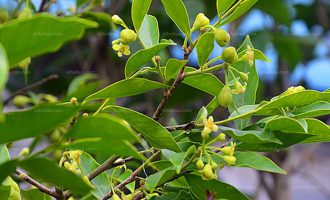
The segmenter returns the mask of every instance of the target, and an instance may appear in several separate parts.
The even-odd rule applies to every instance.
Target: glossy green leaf
[[[200,123],[204,121],[202,120],[208,116],[208,112],[207,108],[203,106],[199,111],[196,118],[195,123]]]
[[[72,97],[75,97],[79,100],[77,101],[81,101],[84,99],[89,95],[92,93],[96,92],[99,87],[100,87],[101,83],[101,82],[97,77],[96,75],[90,74],[85,74],[78,76],[72,80],[68,88],[67,95],[65,99],[65,100],[69,101]]]
[[[210,101],[206,107],[207,110],[209,115],[213,113],[220,105],[219,101],[217,96],[215,97]]]
[[[265,127],[265,129],[271,130],[274,131],[280,131],[286,133],[306,133],[307,131],[306,122],[303,120],[299,120],[299,121],[295,119],[286,117],[280,117],[268,121]]]
[[[228,127],[220,126],[219,129],[225,133],[231,136],[231,137],[243,142],[250,143],[274,143],[281,144],[282,142],[274,136],[271,131],[265,131],[249,130],[243,131],[235,129],[230,128]]]
[[[9,67],[7,57],[5,50],[0,41],[0,122],[1,124],[4,119],[4,117],[2,113],[2,94],[4,89],[7,82],[8,76]]]
[[[44,193],[43,193],[37,189],[32,189],[25,191],[26,190],[21,190],[22,198],[23,196],[24,200],[51,200],[51,197]]]
[[[164,72],[166,80],[168,81],[172,78],[175,78],[180,70],[181,69],[186,65],[188,61],[186,60],[179,60],[172,58],[168,60],[165,67],[165,72]]]
[[[206,198],[207,191],[214,193],[215,193],[216,197],[216,199],[239,200],[249,200],[249,198],[232,186],[230,185],[214,179],[209,181],[205,180],[204,180],[199,176],[191,174],[186,174],[185,178],[189,185],[192,193],[200,200],[204,200],[208,198]]]
[[[95,187],[94,191],[93,189],[92,192],[92,193],[96,198],[101,199],[110,189],[110,183],[106,173],[104,172],[101,173],[101,174],[94,178],[91,182]],[[99,167],[99,165],[95,160],[95,159],[88,154],[84,152],[80,157],[81,162],[80,165],[82,169],[82,170],[86,175],[90,173],[98,167]]]
[[[155,56],[162,50],[171,45],[175,45],[175,43],[171,42],[162,42],[164,43],[160,43],[150,48],[140,50],[131,56],[128,60],[125,67],[125,74],[126,78],[128,78],[150,61]]]
[[[147,15],[144,19],[140,29],[139,32],[139,37],[145,48],[149,48],[158,44],[159,44],[159,30],[158,23],[157,19],[153,16],[149,15]]]
[[[1,164],[0,165],[0,172],[1,170],[0,177],[0,183],[1,183],[10,175],[15,171],[17,164],[18,166],[18,161],[16,160],[11,160],[6,162],[5,162]]]
[[[0,165],[10,160],[10,157],[9,152],[6,146],[7,145],[1,144],[0,145]]]
[[[304,107],[297,108],[291,113],[294,115],[293,118],[298,118],[315,117],[322,116],[330,114],[330,104],[329,102],[325,102],[321,101],[320,102],[316,102],[312,104],[304,106]]]
[[[304,120],[306,121],[308,128],[308,133],[312,134],[316,134],[313,136],[308,138],[301,142],[302,143],[307,143],[326,142],[330,142],[330,126],[317,119],[309,118]]]
[[[139,132],[142,134],[142,135],[153,147],[163,149],[168,149],[177,152],[181,151],[180,147],[178,146],[173,138],[169,132],[160,124],[156,121],[142,114],[132,110],[126,108],[115,106],[111,108],[117,113],[133,127]]]
[[[182,1],[183,0],[162,0],[162,2],[165,8],[167,14],[177,26],[186,36],[190,37],[190,24],[188,14],[184,4]]]
[[[7,186],[10,187],[10,191],[9,195],[8,200],[21,200],[20,189],[17,183],[10,177],[9,177],[3,182],[2,183],[3,186]]]
[[[206,63],[214,48],[214,38],[215,36],[213,32],[211,33],[207,33],[203,34],[201,38],[199,40],[196,46],[198,61],[199,66],[202,67]]]
[[[179,174],[181,170],[185,160],[187,157],[196,152],[196,148],[195,146],[191,146],[186,152],[180,152],[178,153],[167,150],[163,150],[162,152],[165,157],[173,164],[174,168],[175,169],[177,174]]]
[[[149,176],[146,180],[146,187],[148,191],[153,192],[157,186],[159,186],[165,183],[175,176],[176,175],[176,171],[171,167],[169,168],[168,168],[153,174]]]
[[[98,23],[76,17],[58,17],[48,14],[38,14],[32,17],[24,19],[16,19],[4,24],[0,24],[0,41],[6,50],[8,57],[10,67],[14,67],[21,61],[29,57],[33,57],[48,53],[57,51],[61,47],[68,41],[81,39],[86,29],[91,28],[96,28]]]
[[[132,156],[136,157],[134,152],[128,144],[127,142],[134,142],[138,141],[137,135],[131,129],[124,120],[112,116],[104,115],[99,115],[101,116],[89,117],[80,119],[73,127],[65,136],[67,138],[79,139],[69,145],[70,148],[83,150],[89,152],[94,153],[115,154],[121,156]],[[109,148],[109,146],[116,146],[116,148]]]
[[[87,102],[87,101],[100,99],[113,98],[132,96],[140,94],[153,90],[167,87],[166,85],[153,81],[143,78],[133,78],[129,79],[125,79],[114,83],[95,93],[89,96],[85,99],[83,103]]]
[[[133,172],[131,169],[127,169],[118,177],[118,181],[121,182],[125,181]],[[135,183],[134,181],[130,183],[124,186],[132,193],[134,193],[135,189]]]
[[[34,178],[38,180],[53,184],[57,186],[61,186],[72,191],[76,193],[82,194],[86,194],[91,190],[81,178],[65,169],[60,167],[52,161],[45,158],[31,158],[20,162],[20,167],[27,171]]]
[[[99,30],[104,32],[107,33],[112,29],[112,20],[110,15],[103,12],[84,12],[82,13],[81,14],[81,18],[83,18],[92,21],[96,22],[98,25],[98,29],[95,31],[98,31]]]
[[[242,2],[241,2],[237,8],[226,18],[221,22],[221,26],[222,26],[230,22],[231,22],[247,12],[258,0],[246,0]]]
[[[228,10],[235,2],[237,0],[217,0],[217,6],[218,16],[222,16],[222,14]]]
[[[135,28],[136,31],[139,32],[141,25],[142,24],[144,19],[148,12],[150,6],[152,2],[152,0],[133,0],[132,5],[131,13],[132,17],[133,24]]]
[[[18,112],[6,113],[6,120],[0,127],[0,143],[5,143],[32,137],[39,136],[52,130],[68,122],[79,110],[79,106],[65,105],[42,105],[34,108],[30,110]]]
[[[269,172],[282,174],[286,174],[286,172],[278,166],[271,160],[270,159],[255,152],[240,152],[236,151],[234,155],[236,158],[236,162],[235,166],[240,167],[246,167],[256,169],[256,170]]]
[[[4,186],[0,185],[0,199],[5,199],[3,200],[8,199],[9,199],[11,187],[9,186]]]

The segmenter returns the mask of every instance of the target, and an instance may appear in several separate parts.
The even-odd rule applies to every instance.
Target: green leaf
[[[215,76],[209,73],[202,73],[204,74],[200,74],[193,76],[189,76],[184,79],[183,83],[207,93],[213,96],[218,96],[218,95],[223,87],[223,83]],[[195,71],[195,69],[191,68],[186,68],[186,71]]]
[[[200,67],[204,67],[203,66],[207,61],[214,48],[214,38],[215,36],[213,32],[211,33],[207,33],[203,34],[201,38],[199,40],[196,46],[197,53],[198,59],[198,63]]]
[[[282,144],[282,142],[274,136],[271,131],[265,131],[249,130],[243,131],[235,129],[229,128],[230,127],[219,126],[219,129],[225,133],[231,136],[231,137],[243,142],[250,143],[273,143]]]
[[[176,175],[176,171],[171,167],[169,168],[168,168],[153,174],[149,176],[146,180],[146,187],[148,191],[153,192],[157,186],[159,186],[165,183],[171,179]]]
[[[83,150],[92,153],[115,154],[121,156],[132,156],[136,157],[134,152],[128,144],[128,142],[135,142],[139,140],[137,136],[126,123],[124,120],[113,117],[115,116],[101,115],[100,116],[90,117],[80,119],[73,127],[65,136],[67,138],[71,138],[78,139],[73,143],[69,145],[70,148]],[[114,146],[117,148],[109,148],[109,146]]]
[[[46,194],[41,192],[37,189],[32,189],[25,191],[26,190],[21,190],[22,198],[23,196],[24,200],[51,200],[51,197]]]
[[[214,193],[215,193],[216,197],[216,199],[239,200],[249,200],[249,198],[232,186],[230,185],[214,179],[209,181],[205,180],[204,180],[199,176],[191,174],[186,174],[185,177],[190,187],[191,192],[200,200],[204,200],[208,198],[206,198],[207,191]]]
[[[262,60],[267,62],[271,62],[270,61],[264,54],[264,53],[257,49],[253,49],[254,53],[254,59],[258,60]],[[239,58],[242,58],[245,54],[247,50],[243,50],[245,51],[242,51],[238,54]]]
[[[0,199],[5,199],[3,200],[8,199],[9,199],[11,188],[10,186],[4,186],[0,185]]]
[[[194,145],[190,147],[189,148],[186,152],[181,152],[177,153],[167,150],[162,150],[163,155],[173,164],[174,168],[175,169],[177,174],[179,174],[181,170],[185,160],[188,156],[196,152],[196,148]]]
[[[18,161],[16,160],[9,160],[11,161],[4,162],[4,163],[0,165],[0,172],[1,170],[0,177],[0,184],[11,174],[15,171],[17,164],[18,166]]]
[[[0,144],[0,165],[10,160],[10,157],[9,152],[6,146],[7,145]]]
[[[220,18],[223,14],[225,12],[234,4],[236,0],[217,0],[217,7],[218,15]]]
[[[234,155],[236,158],[236,162],[235,166],[240,167],[245,167],[252,168],[257,170],[271,172],[273,173],[286,174],[286,172],[278,166],[271,160],[270,159],[255,152],[240,152],[236,151]]]
[[[133,0],[132,5],[131,13],[132,17],[133,24],[135,28],[136,32],[139,32],[141,25],[142,24],[144,19],[147,14],[149,9],[152,2],[152,0]]]
[[[188,14],[184,4],[182,1],[183,0],[162,0],[162,2],[165,8],[167,14],[182,32],[188,37],[190,37],[190,24]]]
[[[258,0],[246,0],[242,2],[241,2],[237,8],[226,18],[221,22],[221,26],[222,26],[236,19],[248,11]]]
[[[157,19],[153,16],[149,15],[147,15],[144,19],[140,29],[139,32],[139,37],[145,48],[149,48],[159,44],[159,30],[158,23]]]
[[[291,113],[294,115],[293,118],[298,118],[315,117],[322,116],[330,114],[330,104],[329,102],[319,101],[321,102],[316,102],[312,104],[302,107],[297,108]]]
[[[73,79],[68,88],[67,95],[65,99],[68,101],[73,97],[75,97],[79,100],[77,101],[81,101],[89,95],[94,92],[100,87],[101,83],[101,82],[96,75],[90,74],[85,74],[78,76]]]
[[[217,96],[215,97],[210,101],[206,107],[207,110],[209,115],[213,113],[220,105],[219,101]]]
[[[153,81],[143,78],[133,78],[129,79],[125,79],[112,84],[97,92],[89,96],[84,100],[83,104],[88,101],[100,99],[113,98],[132,96],[140,94],[153,90],[167,87],[168,86],[154,81]]]
[[[206,118],[208,116],[208,112],[207,108],[203,106],[199,111],[195,120],[195,123],[201,123],[205,117]]]
[[[9,200],[21,200],[20,189],[17,183],[10,177],[9,177],[1,184],[4,186],[9,186],[10,188],[10,193],[8,199]]]
[[[108,178],[106,172],[102,172],[101,174],[94,178],[91,182],[95,187],[97,189],[93,190],[92,189],[92,193],[96,198],[101,199],[110,189],[110,183]],[[82,169],[82,170],[86,175],[90,173],[98,167],[99,167],[99,165],[92,156],[91,156],[85,152],[81,154],[80,158],[81,162],[80,165]]]
[[[6,113],[6,119],[4,123],[0,127],[0,143],[6,143],[11,142],[22,139],[38,136],[53,130],[57,127],[62,125],[68,122],[79,110],[79,106],[65,105],[42,105],[34,108],[30,110],[10,113]]]
[[[140,132],[145,139],[155,148],[168,149],[176,152],[180,152],[181,150],[167,129],[166,129],[160,124],[156,121],[142,114],[132,110],[126,108],[115,106],[111,108],[117,113],[133,127],[139,132]]]
[[[61,168],[52,161],[48,159],[44,158],[31,158],[20,162],[20,166],[25,170],[30,173],[32,177],[36,178],[37,180],[42,181],[53,184],[57,186],[61,186],[65,188],[70,190],[75,193],[84,194],[88,193],[91,190],[81,178],[65,169]]]
[[[133,172],[132,170],[128,169],[126,169],[118,178],[118,182],[122,182],[126,180]],[[135,189],[135,181],[132,182],[124,186],[132,193],[134,193]]]
[[[330,126],[321,121],[317,119],[315,119],[309,118],[304,120],[306,121],[308,128],[308,133],[312,134],[316,134],[313,136],[308,138],[301,142],[302,143],[307,143],[326,142],[330,142]]]
[[[299,121],[292,118],[284,117],[280,117],[268,121],[265,127],[265,129],[271,130],[274,131],[280,131],[284,133],[306,133],[307,131],[306,122],[302,120]]]
[[[68,41],[81,39],[86,29],[91,28],[96,28],[98,23],[76,17],[56,17],[49,14],[38,14],[34,16],[24,19],[14,19],[7,23],[0,25],[0,41],[6,50],[8,57],[10,67],[14,67],[21,61],[29,57],[33,57],[48,53],[57,51],[61,47]]]
[[[126,78],[128,78],[139,69],[149,62],[153,57],[157,55],[160,51],[167,47],[171,45],[175,45],[175,43],[167,41],[156,45],[150,48],[140,50],[131,56],[128,60],[125,67],[125,74]]]
[[[164,72],[166,80],[167,81],[168,81],[172,78],[175,78],[180,70],[181,69],[186,65],[188,61],[186,60],[179,60],[172,58],[168,60],[165,67],[165,72]]]
[[[4,117],[2,113],[2,94],[7,82],[8,76],[9,67],[7,57],[5,50],[0,41],[0,122],[1,124],[4,118]]]
[[[100,30],[106,33],[108,33],[112,28],[112,20],[110,15],[103,12],[84,12],[82,13],[81,14],[81,18],[83,18],[92,21],[96,22],[99,25],[97,30],[94,31],[96,31]]]

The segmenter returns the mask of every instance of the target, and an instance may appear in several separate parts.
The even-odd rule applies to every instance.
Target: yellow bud
[[[136,41],[137,37],[137,35],[133,30],[129,29],[125,29],[121,31],[120,35],[120,39],[123,44],[126,44]]]
[[[248,77],[249,79],[248,74],[241,72],[239,74],[240,79],[244,82],[248,82]]]
[[[218,29],[216,30],[215,31],[215,39],[219,46],[222,47],[227,46],[229,44],[230,40],[230,36],[228,32],[222,29]]]
[[[31,99],[29,97],[21,95],[17,95],[19,96],[15,96],[13,100],[13,104],[17,107],[23,107],[30,103],[31,103]]]
[[[234,156],[230,156],[226,155],[224,157],[223,155],[223,160],[229,165],[235,165],[236,161],[236,158]]]
[[[72,97],[70,100],[70,103],[76,105],[78,105],[78,99],[76,97]]]
[[[235,63],[238,59],[238,56],[235,48],[233,47],[228,47],[224,49],[222,53],[222,58],[224,61],[225,62],[231,64]]]
[[[196,17],[192,30],[192,32],[199,30],[203,27],[208,25],[210,24],[210,20],[202,13],[199,13]]]
[[[72,166],[71,163],[67,162],[64,162],[64,168],[68,170],[70,170]]]
[[[49,94],[44,94],[46,95],[42,95],[42,97],[46,102],[51,103],[56,103],[58,101],[57,97],[54,96]]]
[[[217,168],[217,164],[213,161],[211,163],[212,170],[215,170]]]
[[[19,157],[28,156],[30,153],[30,149],[28,148],[23,148],[19,154]]]
[[[231,90],[229,87],[230,86],[224,86],[221,90],[219,96],[218,95],[218,100],[221,106],[226,107],[227,107],[231,104],[233,100]]]
[[[83,118],[86,118],[90,115],[87,113],[83,113],[82,117],[83,115]]]
[[[124,21],[117,15],[113,15],[112,18],[112,22],[115,24],[119,25],[123,25],[124,23]]]
[[[209,136],[210,132],[205,130],[205,128],[201,133],[202,138],[205,140],[209,138]]]
[[[196,163],[196,167],[198,170],[202,170],[204,168],[204,164],[202,160],[200,158]]]
[[[211,179],[215,176],[214,175],[212,168],[210,164],[206,164],[203,170],[203,176],[207,179]]]
[[[70,157],[78,163],[80,163],[80,157],[82,153],[82,151],[78,150],[74,150],[76,151],[70,151],[69,153]]]
[[[233,90],[232,91],[233,94],[243,94],[245,92],[246,88],[246,87],[241,84],[241,83],[237,81],[235,84],[235,89]]]
[[[221,142],[225,141],[226,137],[227,136],[223,133],[221,133],[217,136],[216,140],[217,138],[217,141]]]

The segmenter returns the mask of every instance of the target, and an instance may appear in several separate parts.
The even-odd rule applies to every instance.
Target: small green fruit
[[[196,17],[195,21],[193,25],[192,32],[199,30],[203,27],[208,25],[210,24],[210,20],[202,13],[199,13]]]
[[[222,47],[227,46],[229,44],[230,40],[230,36],[228,32],[222,29],[218,29],[216,30],[215,31],[215,39],[219,46]]]
[[[222,53],[222,58],[224,61],[225,62],[229,64],[231,64],[235,63],[238,59],[238,57],[236,49],[233,47],[228,47],[224,49]]]
[[[129,29],[125,29],[121,31],[120,35],[120,39],[123,44],[126,44],[136,41],[137,37],[137,35],[133,30]]]
[[[222,142],[225,141],[226,137],[227,136],[223,133],[221,133],[216,137],[218,138],[216,138],[218,142]]]
[[[213,160],[211,163],[212,170],[215,170],[217,167],[217,162],[216,164]]]
[[[212,179],[214,176],[213,169],[212,171],[212,166],[210,164],[206,164],[203,170],[203,176],[207,179]]]
[[[229,165],[235,165],[236,161],[236,158],[233,156],[229,156],[225,155],[227,156],[223,156],[224,161]]]
[[[20,107],[20,108],[25,106],[31,102],[31,99],[28,97],[21,95],[17,95],[19,96],[14,97],[13,102],[14,105],[18,107]]]
[[[224,86],[221,90],[219,96],[218,95],[218,100],[221,106],[226,107],[227,107],[232,103],[233,99],[231,91],[232,90],[228,87],[230,86]]]
[[[241,72],[239,74],[240,79],[244,82],[248,82],[248,77],[249,79],[248,74]]]
[[[204,164],[202,160],[200,158],[196,163],[196,167],[198,170],[202,170],[204,168]]]

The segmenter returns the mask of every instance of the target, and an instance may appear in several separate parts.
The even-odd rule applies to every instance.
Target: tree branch
[[[16,169],[15,173],[24,181],[28,182],[29,183],[35,187],[42,192],[51,196],[55,198],[58,198],[58,194],[55,191],[48,188],[35,180],[26,174],[21,171],[17,169]]]

